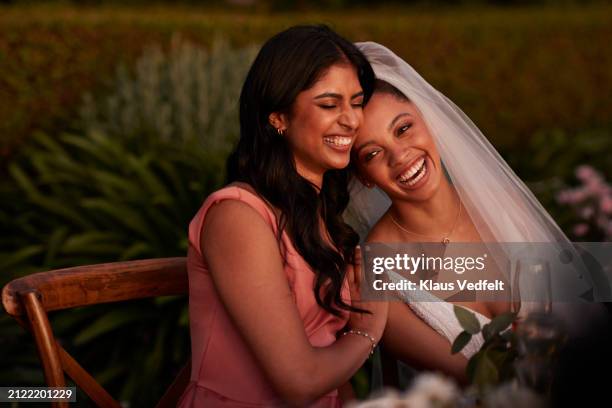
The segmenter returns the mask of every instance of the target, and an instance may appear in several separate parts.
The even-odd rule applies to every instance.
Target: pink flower
[[[583,208],[580,210],[580,216],[584,219],[589,219],[594,213],[595,212],[593,207],[592,206],[588,206]]]
[[[589,196],[598,197],[605,195],[607,193],[608,187],[603,181],[604,180],[591,180],[586,184],[585,189],[591,195]]]
[[[608,195],[603,197],[602,197],[599,203],[599,205],[600,211],[606,214],[612,214],[612,196]]]
[[[563,204],[569,204],[571,200],[571,190],[562,190],[556,195],[556,199],[558,203]]]
[[[588,191],[583,188],[579,188],[572,191],[572,202],[574,203],[578,203],[582,202],[589,197]]]
[[[588,196],[587,191],[582,188],[575,189],[571,189],[563,190],[557,194],[556,198],[559,203],[573,205],[578,204],[585,200]]]
[[[584,182],[586,182],[598,176],[598,173],[589,165],[581,165],[576,168],[575,173],[576,177],[580,180]]]
[[[585,236],[589,229],[589,227],[588,225],[584,223],[580,223],[580,224],[575,225],[573,229],[573,232],[575,236],[580,237]]]

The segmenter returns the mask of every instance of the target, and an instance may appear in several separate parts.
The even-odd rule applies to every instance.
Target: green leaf
[[[499,334],[506,330],[514,321],[516,318],[516,313],[509,312],[498,315],[489,323],[489,329],[493,334]]]
[[[172,203],[172,198],[163,184],[153,172],[149,169],[148,164],[151,160],[149,158],[139,159],[129,156],[125,163],[138,174],[139,179],[148,190],[152,198],[152,201],[167,204]]]
[[[112,365],[96,375],[96,379],[99,383],[103,385],[107,384],[118,377],[122,375],[131,368],[127,365],[120,365],[114,364]]]
[[[466,368],[466,374],[468,379],[471,384],[475,383],[475,380],[476,368],[478,365],[480,360],[484,354],[484,350],[480,350],[480,351],[473,355],[468,361]]]
[[[148,243],[144,242],[138,242],[133,244],[124,250],[119,256],[118,260],[124,261],[125,260],[137,259],[139,257],[143,257],[143,258],[147,256],[152,257],[154,253],[151,247]]]
[[[66,150],[54,139],[45,133],[41,132],[37,133],[35,138],[36,142],[45,147],[48,153],[55,158],[60,158],[65,159],[67,156]]]
[[[473,313],[462,307],[454,305],[454,312],[460,324],[465,331],[471,334],[478,334],[481,328],[479,322],[474,313]]]
[[[459,352],[468,344],[472,337],[472,335],[466,331],[462,331],[457,337],[454,341],[451,348],[451,354],[455,354]]]
[[[516,334],[511,330],[507,330],[503,332],[500,335],[503,340],[507,342],[515,342],[516,340]]]
[[[493,338],[494,334],[494,333],[490,324],[488,323],[482,327],[482,334],[485,341],[486,342],[490,341]]]
[[[0,253],[0,272],[5,270],[29,259],[45,251],[42,245],[31,245],[26,247],[23,247],[16,251],[9,254],[7,253]],[[34,263],[33,260],[29,262]]]
[[[31,197],[32,202],[53,214],[63,217],[64,219],[72,222],[83,228],[92,229],[93,225],[90,221],[83,217],[82,217],[80,213],[69,207],[66,203],[61,201],[61,197],[57,200],[46,196],[38,195],[40,196]]]
[[[166,303],[171,303],[177,300],[178,299],[182,299],[185,297],[182,295],[169,295],[165,296],[160,296],[153,299],[154,304],[158,306],[162,306],[168,304]]]
[[[142,196],[144,193],[142,190],[140,185],[129,178],[127,178],[123,175],[116,172],[97,169],[93,169],[89,172],[97,186],[107,195],[115,196],[119,195],[120,197],[128,195]],[[109,193],[113,191],[113,195]]]
[[[123,249],[122,237],[118,233],[93,231],[70,236],[65,242],[61,250],[63,254],[119,254]]]
[[[185,327],[189,327],[189,311],[188,306],[186,306],[181,310],[178,321],[179,326]]]
[[[61,225],[55,229],[48,240],[47,249],[45,257],[44,264],[48,266],[51,265],[56,255],[60,249],[62,245],[65,240],[68,233],[68,229],[65,225]]]
[[[88,327],[79,333],[79,334],[74,341],[75,345],[82,345],[93,340],[97,337],[111,332],[123,326],[143,319],[143,314],[141,310],[127,309],[129,310],[116,310],[105,314],[96,320]]]
[[[474,382],[482,389],[486,388],[491,385],[498,384],[499,378],[498,369],[490,358],[486,349],[478,360],[475,367],[474,378]]]
[[[107,166],[112,166],[117,163],[115,154],[109,154],[108,150],[104,144],[105,138],[98,135],[89,135],[89,137],[85,137],[81,135],[76,135],[64,134],[61,138],[64,142],[77,148],[82,151],[80,155],[83,156],[83,153],[89,154],[93,159]]]
[[[15,163],[11,163],[9,166],[9,171],[17,184],[30,198],[40,196],[40,192],[36,188],[29,177],[24,170]]]
[[[63,310],[52,316],[51,325],[56,336],[70,336],[76,332],[80,331],[79,329],[88,321],[90,321],[99,315],[95,309],[96,308],[83,307],[79,308]]]
[[[156,237],[150,229],[147,223],[136,208],[134,208],[107,200],[99,198],[90,198],[81,200],[83,207],[93,210],[99,211],[108,215],[113,218],[123,226],[128,229],[139,234],[141,236],[148,239],[155,239]]]

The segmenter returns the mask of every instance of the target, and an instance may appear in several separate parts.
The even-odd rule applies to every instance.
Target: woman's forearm
[[[288,389],[283,390],[284,397],[288,399],[287,402],[299,405],[307,404],[315,400],[346,383],[368,358],[372,349],[372,342],[364,336],[351,334],[340,337],[337,341],[328,347],[312,348],[312,358],[307,359],[301,372],[287,385]]]

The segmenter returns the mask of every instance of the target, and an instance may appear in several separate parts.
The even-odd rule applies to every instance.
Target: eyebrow
[[[409,113],[400,113],[392,120],[388,127],[388,131],[391,131],[396,122],[400,119],[405,116],[411,116],[411,114]]]
[[[315,97],[314,99],[330,98],[341,99],[342,99],[342,95],[341,95],[337,93],[326,92]],[[364,95],[364,91],[361,91],[351,96],[351,100]]]

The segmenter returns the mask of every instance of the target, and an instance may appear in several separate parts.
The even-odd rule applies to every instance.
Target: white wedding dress
[[[424,290],[404,290],[396,292],[397,296],[410,307],[413,312],[433,329],[445,338],[452,344],[459,334],[464,330],[459,323],[454,311],[454,304],[441,300],[434,295]],[[470,341],[460,352],[468,359],[479,351],[484,342],[484,337],[480,334],[473,335]],[[490,322],[492,320],[474,310],[469,310],[478,320],[481,327]],[[391,280],[402,280],[401,276],[394,272],[386,271]]]

